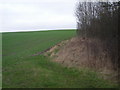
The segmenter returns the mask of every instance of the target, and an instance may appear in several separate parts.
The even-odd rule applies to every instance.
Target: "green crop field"
[[[106,81],[99,77],[98,73],[91,71],[88,69],[80,69],[80,70],[73,68],[69,68],[54,62],[48,57],[42,55],[32,56],[35,54],[53,46],[58,43],[62,41],[70,38],[76,36],[76,34],[75,30],[60,30],[56,31],[44,31],[24,32],[16,32],[2,33],[2,80],[2,87],[5,88],[26,88],[24,87],[33,88],[80,88],[93,88],[97,87],[99,88],[116,87],[116,85],[112,84],[107,81]]]

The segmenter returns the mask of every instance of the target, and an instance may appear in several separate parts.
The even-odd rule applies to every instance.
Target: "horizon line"
[[[78,28],[68,28],[66,29],[45,29],[33,30],[22,30],[10,31],[0,31],[0,33],[1,33],[14,32],[26,32],[39,31],[48,31],[52,30],[50,31],[55,30],[76,30]]]

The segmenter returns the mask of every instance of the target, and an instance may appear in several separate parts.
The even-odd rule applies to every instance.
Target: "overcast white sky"
[[[76,0],[0,0],[0,30],[3,32],[16,31],[31,30],[54,29],[63,29],[72,28],[76,28],[76,20],[74,12],[75,8]]]

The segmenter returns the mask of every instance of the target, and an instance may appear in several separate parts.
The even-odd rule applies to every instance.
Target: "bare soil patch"
[[[112,80],[116,81],[117,79],[117,74],[115,70],[113,70],[114,67],[113,66],[108,53],[107,52],[104,48],[104,44],[99,40],[95,39],[89,39],[75,37],[69,40],[64,41],[56,45],[46,52],[44,55],[49,56],[53,58],[53,61],[60,63],[69,67],[75,67],[79,68],[84,67],[91,68],[96,71],[98,71],[103,74],[103,78]]]

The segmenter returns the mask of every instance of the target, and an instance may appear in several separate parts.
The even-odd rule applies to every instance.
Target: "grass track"
[[[29,32],[21,32],[7,33],[3,33],[3,53],[3,79],[3,87],[12,88],[25,88],[23,87],[34,88],[38,87],[42,88],[46,87],[47,88],[53,88],[57,87],[60,88],[64,87],[73,88],[90,88],[101,87],[105,88],[110,87],[116,87],[112,84],[111,84],[104,80],[99,77],[98,76],[96,72],[91,71],[87,69],[84,69],[78,70],[74,68],[69,68],[61,66],[61,65],[51,61],[49,58],[42,55],[34,56],[30,56],[36,53],[44,50],[54,45],[63,40],[65,40],[75,36],[75,31],[73,30],[65,30],[63,31],[49,31]]]

